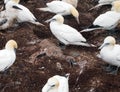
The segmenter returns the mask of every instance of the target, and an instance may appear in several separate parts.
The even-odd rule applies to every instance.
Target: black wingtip
[[[101,26],[96,25],[92,25],[87,28],[99,28]]]
[[[17,6],[14,5],[13,7],[14,9],[23,10]]]

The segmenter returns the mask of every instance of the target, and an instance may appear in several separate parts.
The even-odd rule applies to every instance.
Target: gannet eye
[[[51,87],[55,87],[55,85],[51,85]]]
[[[56,19],[52,19],[52,21],[56,21]]]

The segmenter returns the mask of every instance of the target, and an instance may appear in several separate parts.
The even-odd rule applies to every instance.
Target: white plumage
[[[72,6],[72,5],[62,1],[52,1],[52,2],[45,4],[48,6],[44,8],[37,8],[40,10],[44,11],[48,11],[52,13],[60,14],[64,16],[65,15],[71,15],[72,14],[76,19],[79,24],[79,14],[75,7]]]
[[[109,11],[105,13],[98,16],[94,21],[92,25],[92,26],[87,29],[82,30],[81,32],[87,32],[92,31],[98,29],[112,30],[113,29],[118,25],[120,18],[120,13],[115,11]]]
[[[32,23],[36,25],[42,25],[42,26],[44,25],[37,21],[37,20],[33,14],[31,13],[29,9],[24,6],[20,4],[18,4],[19,2],[19,0],[11,0],[7,2],[5,6],[6,10],[4,11],[9,12],[4,14],[7,16],[14,16],[18,23],[24,22],[28,22]]]
[[[6,9],[5,10],[0,12],[0,22],[1,26],[0,24],[0,30],[3,30],[13,26],[15,22],[17,15],[17,11],[14,11],[16,10],[12,8],[12,5],[16,4],[15,3],[11,1],[10,1],[6,3]],[[11,15],[11,13],[12,13],[12,14]]]
[[[0,51],[0,71],[4,71],[10,67],[15,61],[16,57],[15,49],[17,48],[17,43],[13,40],[9,40],[6,44],[5,49],[1,50]]]
[[[120,67],[120,45],[118,44],[116,44],[115,38],[111,37],[113,36],[109,36],[105,38],[104,42],[99,49],[101,49],[100,52],[100,58],[102,59],[109,64],[112,65],[119,67]]]
[[[75,7],[77,7],[78,1],[79,0],[58,0],[56,1],[61,1],[66,2],[74,6]]]
[[[69,92],[69,88],[68,81],[69,78],[67,76],[67,78],[62,76],[56,75],[48,79],[47,83],[46,83],[42,89],[42,92]]]
[[[64,18],[60,15],[55,15],[54,17],[47,21],[48,22],[50,22],[50,27],[51,31],[53,34],[58,40],[66,45],[70,45],[68,44],[75,45],[89,46],[93,46],[89,44],[87,42],[86,44],[86,39],[75,29],[65,24],[63,24],[64,20]]]

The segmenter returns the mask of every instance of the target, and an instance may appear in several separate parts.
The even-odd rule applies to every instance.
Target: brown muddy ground
[[[9,68],[6,74],[1,73],[0,76],[0,92],[41,92],[41,90],[48,78],[57,74],[61,75],[65,75],[66,73],[70,73],[69,85],[70,87],[70,92],[120,92],[120,72],[119,70],[118,75],[111,75],[106,73],[102,68],[102,66],[107,63],[105,63],[100,59],[98,59],[96,55],[100,52],[97,48],[90,48],[79,46],[69,46],[65,49],[63,50],[62,51],[58,45],[58,41],[51,33],[48,24],[44,23],[44,21],[52,17],[55,14],[53,14],[46,12],[42,12],[35,9],[39,7],[44,7],[46,2],[48,2],[48,0],[31,0],[31,2],[27,2],[27,3],[22,2],[20,3],[24,5],[30,9],[38,19],[40,22],[46,25],[45,27],[38,27],[29,23],[26,23],[20,24],[20,26],[16,28],[10,28],[4,31],[0,31],[0,48],[2,49],[7,41],[10,39],[13,39],[17,41],[19,47],[17,51],[17,57],[16,61],[11,68]],[[98,10],[88,11],[91,7],[95,5],[97,3],[93,1],[95,0],[79,0],[79,3],[77,8],[80,13],[80,25],[78,25],[73,17],[69,16],[68,15],[65,19],[65,23],[69,24],[75,28],[79,31],[84,28],[85,28],[90,25],[95,18],[100,14],[110,9],[110,6],[106,6],[99,9]],[[85,38],[86,37],[89,42],[94,44],[99,47],[101,43],[102,43],[104,38],[108,35],[108,32],[104,30],[99,30],[97,31],[83,34]],[[70,66],[70,64],[66,61],[73,59],[76,61],[78,65]],[[113,35],[117,38],[118,38],[120,34],[118,32],[117,35]],[[39,54],[44,52],[47,54],[39,56]],[[120,28],[119,25],[118,28]]]

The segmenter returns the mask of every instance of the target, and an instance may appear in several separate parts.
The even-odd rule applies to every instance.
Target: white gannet
[[[112,11],[108,11],[105,13],[100,15],[96,18],[91,26],[86,29],[85,29],[80,32],[87,32],[92,31],[98,29],[112,30],[118,25],[120,18],[120,1],[118,4],[118,1],[115,1],[113,4],[114,9],[113,7]]]
[[[24,6],[20,4],[18,4],[19,2],[19,0],[11,0],[7,2],[5,6],[7,12],[8,11],[14,10],[16,12],[12,12],[9,14],[13,15],[15,14],[16,15],[17,15],[16,19],[18,23],[25,22],[29,22],[36,25],[40,25],[44,26],[44,25],[37,21],[37,20],[33,14],[31,13],[29,9]],[[8,7],[10,8],[7,8]],[[11,13],[12,13],[12,14],[11,14]]]
[[[46,83],[42,89],[42,92],[69,92],[69,87],[68,82],[69,76],[66,77],[62,76],[56,75],[48,79],[47,83]]]
[[[78,3],[78,0],[55,0],[57,1],[61,1],[66,2],[72,5],[76,8]]]
[[[118,0],[99,0],[97,5],[91,8],[90,10],[97,8],[104,5],[112,5],[113,2]]]
[[[72,14],[74,16],[78,23],[79,23],[79,13],[76,8],[72,6],[72,5],[62,1],[52,1],[52,2],[45,4],[48,6],[44,8],[37,8],[42,11],[47,11],[53,13],[60,14],[64,16],[67,15],[71,15]]]
[[[0,71],[5,71],[7,69],[11,66],[12,66],[15,61],[16,57],[15,49],[17,49],[17,45],[16,41],[12,40],[10,40],[6,43],[5,48],[6,49],[0,50]]]
[[[6,9],[0,12],[0,30],[3,30],[13,26],[15,22],[17,15],[17,11],[16,10],[12,8],[12,5],[16,2],[8,1],[10,2],[6,3]],[[12,13],[12,14],[11,15],[11,13]]]
[[[92,45],[87,43],[85,38],[75,29],[68,25],[64,24],[62,23],[64,23],[64,19],[62,15],[56,14],[58,15],[56,15],[52,18],[46,21],[46,22],[50,22],[50,27],[51,31],[56,38],[65,45],[76,45],[89,46],[87,47],[92,46],[94,45]]]
[[[100,52],[100,58],[102,59],[109,64],[110,64],[109,69],[110,73],[113,74],[117,74],[118,69],[120,66],[120,45],[115,43],[117,42],[116,41],[114,37],[110,36],[109,36],[104,39],[104,43],[98,48],[101,49]],[[117,67],[115,69],[114,67],[114,71],[111,66],[113,65]]]

